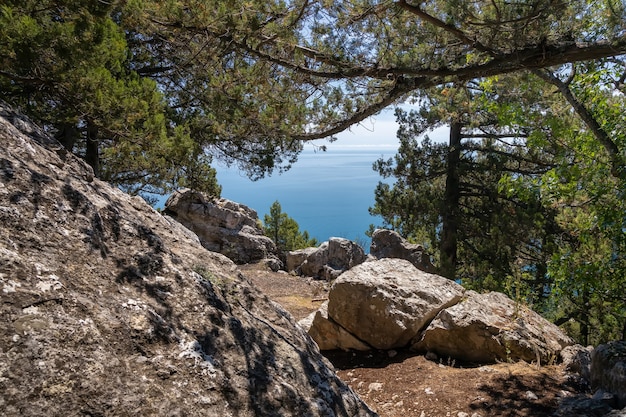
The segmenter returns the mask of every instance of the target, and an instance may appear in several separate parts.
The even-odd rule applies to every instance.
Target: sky
[[[337,135],[337,141],[330,143],[326,140],[319,140],[314,142],[315,145],[325,145],[330,149],[343,149],[366,148],[397,149],[399,144],[396,134],[398,126],[396,122],[393,108],[387,108],[377,115],[369,118],[348,130]],[[449,132],[447,127],[441,127],[427,134],[434,142],[447,142]]]
[[[329,152],[319,153],[319,162],[312,161],[305,153],[285,174],[269,176],[254,183],[235,167],[228,167],[217,162],[218,180],[223,187],[222,197],[247,205],[256,210],[262,219],[274,200],[279,200],[284,211],[298,222],[302,230],[306,230],[321,241],[326,240],[329,236],[358,237],[364,241],[368,239],[364,233],[371,223],[381,224],[368,214],[367,208],[373,204],[374,189],[380,179],[371,168],[371,164],[379,157],[391,157],[396,153],[399,144],[396,134],[398,128],[393,109],[388,109],[337,135],[337,141],[330,143],[326,140],[314,141],[315,146],[326,145]],[[447,141],[449,133],[445,127],[428,133],[433,141]],[[304,147],[305,152],[315,149],[312,143],[306,143]],[[306,192],[302,192],[303,177],[308,179]],[[364,163],[358,158],[368,158],[372,161],[365,161],[365,170],[358,168]],[[329,198],[335,204],[328,204]]]

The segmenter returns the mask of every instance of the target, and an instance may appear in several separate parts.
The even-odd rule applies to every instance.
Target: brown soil
[[[513,363],[502,363],[480,366],[456,363],[452,360],[441,360],[433,361],[409,351],[387,351],[354,352],[330,351],[322,352],[334,365],[340,378],[350,385],[368,405],[382,417],[469,417],[474,416],[537,417],[552,415],[556,409],[560,398],[574,395],[578,389],[570,383],[561,365],[539,366],[523,362]],[[256,265],[241,266],[244,274],[271,299],[279,303],[298,320],[316,310],[327,296],[329,287],[327,283],[290,275],[283,272],[275,273]]]

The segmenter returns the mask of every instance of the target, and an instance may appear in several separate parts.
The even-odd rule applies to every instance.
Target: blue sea
[[[372,168],[372,164],[381,157],[390,158],[397,152],[394,148],[357,149],[330,149],[324,152],[305,149],[291,169],[283,174],[275,174],[257,181],[251,181],[235,167],[217,166],[217,178],[222,187],[222,197],[248,206],[257,211],[261,221],[274,201],[279,201],[283,211],[298,222],[301,231],[307,230],[309,235],[321,242],[333,237],[343,237],[357,241],[369,252],[370,240],[365,234],[370,224],[381,225],[381,219],[368,214],[368,208],[374,204],[374,190],[381,178]]]

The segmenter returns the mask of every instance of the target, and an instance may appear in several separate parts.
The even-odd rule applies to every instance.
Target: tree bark
[[[581,309],[579,318],[581,343],[586,347],[589,343],[589,333],[590,335],[589,321],[590,311],[589,313],[590,303],[590,297],[589,290],[583,287],[582,292],[582,300],[583,304]]]
[[[447,159],[446,184],[444,194],[444,205],[442,208],[442,227],[440,249],[440,274],[450,279],[455,279],[456,273],[459,218],[460,182],[459,168],[461,157],[462,124],[459,122],[452,122],[450,128],[450,135]]]
[[[99,151],[98,128],[92,122],[88,122],[87,125],[86,152],[85,150],[85,161],[92,167],[95,177],[99,177]]]
[[[80,133],[74,124],[68,123],[64,123],[61,127],[56,137],[56,138],[63,146],[67,151],[72,152],[76,143],[80,137]]]

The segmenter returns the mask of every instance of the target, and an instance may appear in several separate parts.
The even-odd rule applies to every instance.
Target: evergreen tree
[[[619,288],[624,285],[625,218],[623,163],[625,142],[624,95],[619,91],[626,69],[623,63],[612,62],[602,66],[579,65],[569,74],[561,72],[565,80],[544,74],[484,79],[471,95],[446,88],[425,93],[424,108],[411,114],[399,113],[401,146],[395,160],[377,162],[377,168],[384,176],[397,178],[393,185],[380,184],[376,191],[376,206],[371,210],[406,236],[426,237],[442,254],[451,247],[440,244],[448,236],[443,233],[443,223],[453,217],[457,240],[455,256],[454,277],[474,288],[503,290],[520,299],[531,302],[558,323],[567,325],[574,336],[586,344],[624,337],[626,302]],[[417,138],[429,129],[445,122],[454,127],[452,120],[461,121],[457,139],[447,144],[419,143]],[[458,178],[454,181],[446,180],[452,171]]]
[[[144,0],[102,2],[78,1],[6,1],[2,3],[0,79],[4,98],[52,127],[69,149],[74,145],[104,178],[131,184],[141,178],[147,188],[160,182],[199,181],[210,189],[208,163],[213,156],[238,165],[254,178],[290,167],[302,149],[302,142],[335,135],[387,107],[419,97],[424,89],[451,83],[461,84],[495,75],[617,56],[626,53],[625,8],[621,2],[603,1],[591,7],[583,0],[560,2],[545,0],[507,3],[483,0],[469,3],[450,0],[414,3],[403,0],[373,3],[367,0],[345,2],[267,1],[192,2]]]
[[[1,98],[23,110],[56,136],[66,149],[83,157],[92,167],[97,176],[120,186],[131,193],[162,193],[176,186],[191,186],[219,196],[214,170],[207,166],[210,159],[191,137],[188,127],[171,123],[166,102],[155,81],[142,77],[130,68],[129,53],[124,32],[112,18],[117,2],[63,1],[5,1],[0,10],[0,87]]]
[[[386,224],[412,240],[420,239],[436,252],[440,273],[476,289],[491,289],[510,292],[523,292],[529,302],[541,300],[545,297],[545,270],[552,248],[545,231],[555,227],[553,210],[542,205],[538,194],[511,197],[502,190],[500,181],[509,175],[536,177],[551,168],[549,158],[525,147],[525,134],[497,124],[497,114],[477,107],[482,93],[486,94],[482,85],[476,84],[458,88],[452,86],[430,91],[421,109],[409,113],[398,111],[400,148],[394,159],[378,161],[375,167],[383,177],[394,177],[394,184],[380,183],[375,192],[376,205],[369,212],[382,216]],[[419,143],[418,138],[431,128],[450,123],[450,143],[432,143],[427,137]]]
[[[310,238],[307,231],[300,231],[298,223],[282,211],[282,207],[278,201],[275,201],[270,208],[270,213],[264,216],[264,229],[266,236],[272,238],[281,252],[285,252],[293,250],[316,246],[318,243],[315,238]]]
[[[561,2],[546,0],[512,2],[440,0],[425,3],[402,0],[381,2],[366,0],[321,2],[237,1],[192,7],[175,1],[159,2],[144,1],[140,10],[151,19],[155,36],[137,38],[141,51],[152,50],[155,41],[166,56],[140,70],[151,73],[188,92],[183,96],[175,95],[178,104],[191,100],[199,125],[208,127],[209,134],[226,140],[218,145],[208,134],[205,141],[236,160],[242,151],[253,155],[253,160],[271,170],[280,162],[289,163],[298,150],[298,141],[324,138],[334,135],[390,106],[419,94],[422,90],[447,83],[465,83],[474,79],[620,55],[626,53],[625,8],[623,3],[612,0],[595,3],[593,8],[584,0]],[[209,109],[231,118],[211,118]],[[222,64],[214,62],[217,56],[228,57]],[[242,133],[254,140],[241,142]],[[242,123],[227,124],[222,121],[234,119]],[[286,155],[289,159],[282,162],[276,155]],[[193,76],[201,72],[205,77]]]

